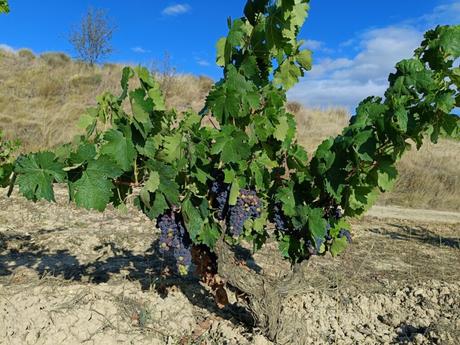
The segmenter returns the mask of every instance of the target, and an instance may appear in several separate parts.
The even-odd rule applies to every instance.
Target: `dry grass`
[[[23,50],[15,54],[0,50],[0,126],[5,132],[7,138],[19,138],[23,143],[24,151],[33,151],[54,146],[69,141],[77,133],[75,125],[79,117],[87,107],[94,105],[96,96],[107,90],[118,93],[121,65],[107,64],[102,67],[91,67],[72,60],[62,53],[48,53],[35,57],[31,51]],[[418,152],[414,150],[408,153],[399,164],[400,178],[393,192],[382,197],[380,202],[421,208],[443,209],[460,211],[460,142],[442,140],[436,145],[427,144]],[[298,125],[298,139],[307,149],[311,156],[319,143],[327,137],[337,135],[348,122],[349,115],[346,110],[338,108],[324,110],[316,109],[305,109],[297,103],[289,103],[288,108],[296,117]],[[213,82],[208,77],[159,73],[159,79],[166,97],[167,105],[180,111],[191,108],[198,111],[203,106],[205,97]]]
[[[95,105],[96,96],[107,90],[113,92],[118,93],[120,89],[119,82],[121,74],[121,66],[112,64],[90,67],[82,63],[72,60],[63,53],[46,53],[36,57],[30,50],[20,50],[17,55],[0,49],[0,127],[4,130],[6,138],[18,138],[22,141],[24,151],[36,151],[70,141],[77,133],[76,124],[80,116],[87,107]],[[211,78],[188,75],[177,75],[171,80],[164,80],[161,75],[159,79],[167,94],[167,106],[182,110],[192,107],[195,111],[201,109],[204,99],[212,83]]]
[[[421,208],[436,209],[444,209],[460,211],[460,142],[451,140],[442,140],[437,144],[426,143],[418,152],[414,149],[405,155],[398,165],[400,176],[392,192],[385,195],[379,201],[384,204],[396,204],[404,206]]]
[[[297,121],[298,140],[307,150],[310,156],[312,155],[319,144],[325,139],[331,136],[335,136],[340,133],[342,130],[348,123],[350,116],[346,110],[341,108],[331,108],[326,110],[316,109],[307,109],[303,107],[299,107],[296,103],[288,103],[288,110],[294,113]]]

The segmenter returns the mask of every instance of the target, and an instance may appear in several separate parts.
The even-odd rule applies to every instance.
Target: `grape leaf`
[[[113,190],[115,187],[111,180],[120,176],[123,172],[109,157],[101,156],[98,159],[90,161],[86,169],[82,174],[81,178],[71,184],[72,194],[72,198],[78,206],[88,209],[95,209],[101,211],[105,209],[110,200],[113,195]]]
[[[163,149],[158,156],[158,158],[163,160],[168,163],[173,163],[181,158],[181,154],[182,134],[180,133],[175,133],[164,137]]]
[[[190,199],[186,199],[182,205],[182,213],[184,217],[184,221],[189,234],[192,241],[196,241],[196,240],[200,234],[204,224],[203,220],[198,209],[191,203]]]
[[[208,223],[209,224],[204,224],[203,228],[200,234],[199,233],[199,238],[200,242],[206,245],[210,248],[214,248],[215,245],[218,239],[219,239],[220,233],[216,226],[213,223],[212,225]]]
[[[0,0],[0,13],[9,13],[9,8],[8,1],[6,0]]]
[[[387,160],[383,160],[379,162],[377,173],[378,173],[378,184],[379,188],[383,191],[389,191],[393,186],[396,180],[398,174],[393,162],[391,162]]]
[[[100,152],[106,155],[114,161],[125,171],[129,171],[132,166],[137,154],[133,143],[131,139],[124,136],[123,133],[115,129],[109,129],[105,134],[103,139],[107,142],[101,147]]]
[[[55,182],[65,182],[66,174],[63,170],[64,167],[62,163],[58,162],[54,153],[48,152],[42,152],[33,154],[25,156],[20,156],[16,162],[15,171],[18,175],[17,182],[20,191],[27,199],[35,201],[42,199],[50,201],[55,201],[52,184]]]
[[[286,138],[288,132],[289,126],[288,122],[286,117],[282,117],[280,118],[279,119],[279,123],[275,128],[273,135],[276,139],[280,141],[284,141]]]
[[[295,208],[296,202],[295,204],[295,199],[293,191],[293,184],[290,184],[289,186],[282,188],[279,189],[276,195],[277,199],[282,205],[282,209],[284,213],[288,216],[292,216],[296,214]]]
[[[326,221],[323,217],[323,210],[319,208],[315,208],[313,209],[309,209],[308,214],[308,227],[311,234],[314,240],[316,245],[316,249],[319,250],[326,234]]]
[[[246,134],[236,129],[232,126],[227,126],[221,129],[223,130],[215,138],[215,143],[211,149],[211,154],[216,154],[221,153],[221,158],[224,163],[238,163],[243,160],[246,160],[250,155],[250,148],[248,144],[247,145],[248,138]]]
[[[330,250],[332,255],[335,256],[339,255],[341,253],[346,249],[348,245],[347,238],[344,236],[340,238],[334,238]]]

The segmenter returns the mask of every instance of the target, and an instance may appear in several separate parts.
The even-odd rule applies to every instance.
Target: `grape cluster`
[[[273,207],[272,209],[272,213],[271,220],[274,224],[277,230],[283,233],[287,233],[289,230],[289,225],[288,220],[284,213],[280,204],[276,203]]]
[[[238,237],[242,234],[245,221],[251,218],[254,219],[260,217],[262,204],[260,199],[254,190],[241,189],[235,205],[229,207],[228,223],[230,232],[234,237]]]
[[[170,211],[160,215],[157,219],[157,226],[161,229],[160,242],[160,252],[175,259],[177,272],[181,275],[187,275],[192,262],[191,249],[191,242],[187,232],[181,221],[180,216],[172,211]]]
[[[217,217],[219,220],[223,220],[227,211],[229,190],[230,190],[230,185],[224,183],[223,178],[216,178],[211,185],[211,194],[212,194],[215,206],[217,209]]]
[[[331,226],[329,222],[328,222],[326,226],[326,241],[330,241],[332,240],[332,236],[330,234]]]
[[[340,206],[336,206],[332,208],[331,208],[326,211],[326,215],[327,215],[336,220],[338,220],[343,217],[343,212]],[[350,233],[349,231],[345,229],[341,229],[338,235],[338,238],[346,237],[348,243],[352,243],[352,238]],[[326,241],[331,241],[332,239],[332,235],[331,237],[330,232],[331,226],[329,222],[328,222],[326,226]]]
[[[349,231],[345,229],[341,229],[339,233],[338,238],[346,237],[348,243],[351,243],[352,242],[352,238],[350,233]]]

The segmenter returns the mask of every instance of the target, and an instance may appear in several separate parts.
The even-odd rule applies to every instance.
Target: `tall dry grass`
[[[0,49],[0,127],[4,130],[6,138],[17,138],[21,140],[24,151],[34,151],[54,146],[71,140],[77,132],[76,125],[81,114],[89,107],[95,105],[97,96],[104,91],[120,93],[120,81],[122,65],[110,64],[102,66],[90,66],[74,60],[62,53],[46,53],[36,57],[30,50],[21,50],[16,54]],[[212,84],[212,79],[202,76],[182,75],[176,74],[172,80],[165,80],[160,73],[159,80],[167,94],[167,106],[176,108],[180,111],[191,108],[198,110],[202,108],[205,96],[208,92]]]
[[[87,107],[94,105],[96,96],[107,90],[118,93],[121,65],[109,64],[102,67],[91,67],[70,59],[62,53],[48,53],[37,57],[32,52],[24,50],[14,54],[0,50],[0,126],[8,138],[19,138],[23,143],[24,151],[34,151],[54,146],[69,141],[77,133],[76,126],[79,117]],[[414,150],[407,153],[398,165],[400,176],[393,192],[388,193],[380,198],[381,203],[423,208],[444,209],[460,211],[460,141],[441,140],[437,145],[428,144],[419,151]],[[298,127],[298,141],[305,146],[311,156],[318,145],[327,137],[337,135],[348,124],[349,115],[346,110],[338,108],[322,109],[306,109],[297,103],[288,103],[288,109],[296,116]],[[180,111],[190,108],[200,110],[213,81],[208,78],[189,75],[165,74],[158,73],[158,77],[165,92],[167,105]]]

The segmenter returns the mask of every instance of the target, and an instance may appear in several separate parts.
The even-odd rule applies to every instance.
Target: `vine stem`
[[[112,182],[117,186],[124,186],[135,187],[139,187],[142,185],[138,182],[121,181],[120,181],[117,180]]]
[[[13,176],[11,178],[7,194],[7,197],[10,197],[13,191],[15,182],[17,177],[17,173],[13,173]]]
[[[217,125],[216,125],[212,116],[209,116],[208,118],[211,124],[213,125],[214,129],[218,130],[219,129]]]
[[[134,173],[135,183],[136,185],[140,184],[138,182],[138,170],[137,159],[135,159],[134,162]]]

